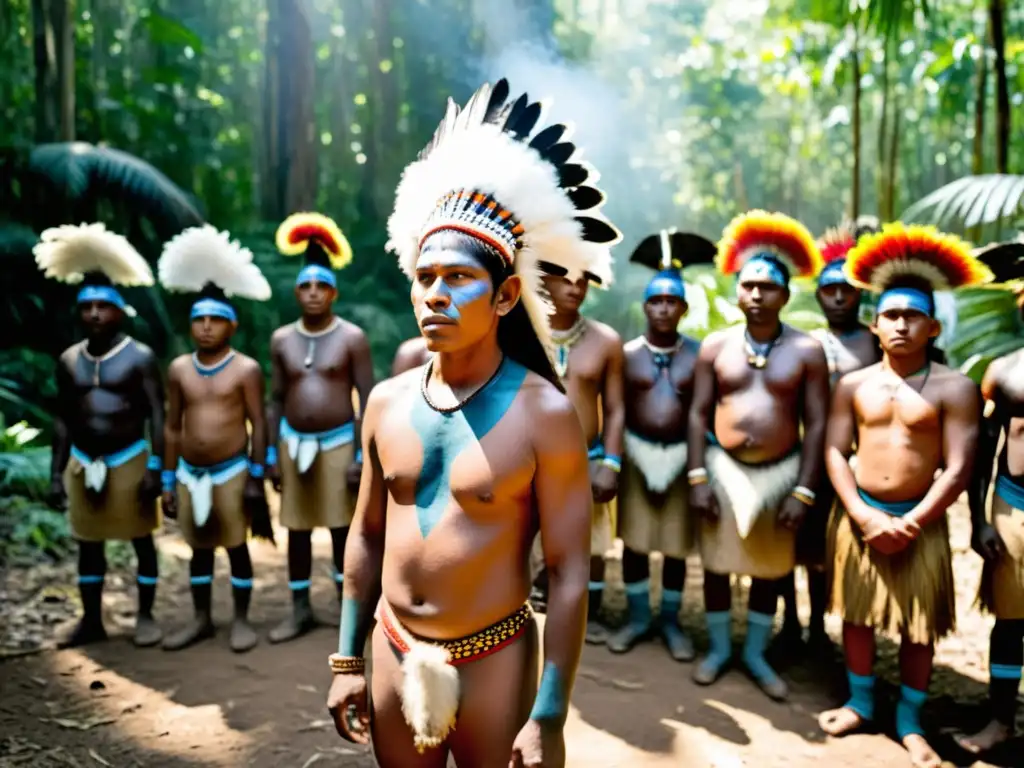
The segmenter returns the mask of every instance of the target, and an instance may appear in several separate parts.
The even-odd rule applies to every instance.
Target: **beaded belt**
[[[533,612],[529,603],[525,603],[516,612],[478,632],[462,638],[442,641],[437,641],[414,638],[414,642],[420,642],[441,647],[450,653],[450,664],[454,666],[478,659],[496,652],[512,642],[525,630],[533,616]],[[389,606],[382,601],[379,613],[382,629],[386,638],[402,655],[409,652],[409,641],[405,638],[412,638],[411,633],[397,626],[398,622],[393,616]]]

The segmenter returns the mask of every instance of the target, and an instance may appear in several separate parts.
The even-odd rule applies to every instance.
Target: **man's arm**
[[[968,378],[954,372],[943,395],[942,436],[944,467],[923,499],[905,518],[923,527],[945,514],[946,510],[968,486],[975,464],[981,411],[979,390]]]
[[[355,440],[358,447],[356,454],[356,461],[360,462],[363,458],[361,435],[363,416],[370,393],[374,386],[374,375],[371,351],[366,334],[360,329],[356,329],[352,339],[351,351],[352,355],[354,384],[359,398],[359,416],[355,423]]]
[[[858,511],[863,505],[858,492],[855,478],[849,463],[849,458],[853,452],[853,448],[856,420],[854,408],[854,395],[861,380],[854,374],[841,377],[836,385],[827,419],[824,455],[824,459],[828,477],[841,503],[857,524],[862,523],[856,516]]]
[[[616,335],[609,343],[609,352],[601,396],[602,404],[602,428],[604,449],[606,456],[621,459],[623,452],[623,436],[625,427],[624,360],[621,339]]]
[[[142,370],[142,379],[143,389],[149,410],[149,426],[151,445],[151,456],[159,458],[161,462],[165,454],[165,431],[164,427],[165,415],[164,390],[161,374],[156,356],[152,352],[147,350]]]
[[[272,336],[270,348],[271,367],[270,396],[266,411],[267,454],[266,462],[269,467],[277,464],[277,448],[279,437],[280,420],[284,412],[284,403],[286,383],[286,377],[280,351],[280,342],[277,332]]]
[[[688,423],[688,470],[692,471],[705,468],[706,435],[711,421],[715,399],[714,359],[718,352],[719,345],[716,339],[712,337],[704,341],[700,347],[694,369],[694,381]]]
[[[538,692],[530,718],[543,724],[550,724],[560,729],[564,723],[585,636],[590,554],[589,539],[593,504],[589,480],[586,442],[575,409],[568,399],[552,391],[540,395],[534,438],[536,461],[534,485],[544,557],[549,579],[549,596],[543,642],[544,667]]]
[[[177,467],[180,450],[184,404],[181,384],[176,364],[172,363],[168,370],[167,393],[167,415],[164,425],[164,476],[163,483],[165,491],[172,491],[174,487],[174,473]]]
[[[803,446],[802,444],[800,467],[797,484],[816,492],[821,484],[826,431],[828,427],[828,411],[830,395],[830,388],[828,364],[822,347],[814,341],[808,355],[802,401]]]
[[[251,425],[250,450],[250,464],[262,466],[265,464],[265,459],[267,444],[267,429],[266,414],[264,404],[264,382],[262,370],[256,361],[252,361],[251,366],[244,376],[242,383],[245,414]],[[257,472],[256,477],[262,477],[262,473]]]
[[[992,474],[993,465],[1003,424],[1008,422],[999,385],[999,360],[988,366],[981,384],[981,395],[985,404],[983,415],[980,425],[975,465],[968,491],[969,504],[973,531],[975,535],[987,524],[986,502]]]
[[[63,473],[69,460],[70,448],[70,439],[67,408],[74,402],[74,388],[72,379],[62,354],[57,363],[56,374],[57,395],[53,428],[51,468],[51,482],[61,482]]]
[[[370,391],[362,416],[362,448],[365,457],[354,514],[344,553],[344,570],[345,575],[339,632],[338,654],[345,657],[362,657],[373,614],[381,593],[381,576],[384,550],[387,492],[376,446],[376,428],[389,396],[387,382]]]

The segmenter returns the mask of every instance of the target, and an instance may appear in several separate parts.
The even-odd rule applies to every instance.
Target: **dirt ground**
[[[265,640],[249,654],[232,655],[225,630],[215,639],[180,653],[135,649],[130,642],[134,596],[132,571],[117,567],[108,577],[105,606],[110,641],[92,648],[52,651],[53,637],[78,610],[72,564],[4,573],[0,593],[0,767],[101,766],[161,768],[204,766],[368,767],[375,764],[368,753],[337,738],[323,704],[330,678],[325,659],[335,646],[335,629],[328,625],[291,644],[271,647]],[[684,765],[689,768],[810,767],[824,762],[837,768],[875,768],[910,765],[900,747],[885,734],[863,734],[840,740],[826,738],[816,726],[817,713],[842,701],[844,673],[838,656],[816,661],[803,658],[779,664],[793,691],[787,704],[771,703],[738,671],[708,689],[690,683],[690,666],[673,663],[661,647],[651,642],[622,657],[591,646],[585,650],[567,730],[569,766],[649,768]],[[1024,739],[977,763],[955,748],[950,733],[982,722],[990,620],[971,607],[980,575],[980,561],[969,549],[967,511],[961,504],[951,514],[960,629],[939,646],[937,668],[923,720],[949,765],[1024,766]],[[281,531],[277,548],[259,543],[252,546],[256,572],[253,618],[262,634],[289,608],[283,535]],[[186,550],[170,525],[160,539],[162,578],[157,605],[158,619],[169,630],[190,616]],[[314,599],[329,624],[337,621],[329,564],[329,538],[317,536]],[[686,618],[702,648],[699,572],[695,562],[687,589]],[[215,614],[222,625],[231,617],[226,558],[218,555]],[[882,643],[879,663],[883,700],[893,701],[896,646]],[[607,603],[613,615],[624,603],[617,558],[611,559]],[[838,641],[839,623],[830,618],[829,630]],[[736,611],[737,638],[742,632],[742,611]],[[880,719],[891,719],[891,707],[882,706]],[[743,599],[743,586],[736,586],[736,605]]]

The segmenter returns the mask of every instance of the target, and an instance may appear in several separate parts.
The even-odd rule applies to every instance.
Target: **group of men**
[[[307,256],[295,288],[303,317],[273,335],[270,405],[266,410],[259,364],[230,348],[239,317],[230,297],[266,300],[270,291],[247,251],[210,227],[187,230],[168,244],[159,262],[160,282],[168,290],[199,293],[190,313],[196,351],[171,363],[166,407],[154,354],[119,330],[126,306],[115,285],[153,284],[147,265],[125,241],[97,226],[48,231],[36,253],[40,266],[59,279],[86,281],[78,299],[87,339],[64,353],[58,373],[62,407],[54,447],[54,497],[65,492],[80,553],[79,577],[85,613],[69,644],[102,638],[103,540],[131,539],[139,556],[138,645],[162,640],[151,611],[158,571],[151,533],[158,526],[157,495],[191,547],[195,621],[163,643],[179,649],[214,633],[209,600],[216,546],[229,552],[236,611],[230,645],[239,652],[257,643],[246,617],[253,581],[246,534],[273,536],[263,488],[267,478],[281,491],[294,612],[269,634],[274,643],[295,638],[315,624],[309,597],[312,528],[331,529],[342,618],[328,704],[341,736],[372,745],[381,766],[506,766],[564,766],[563,730],[583,642],[602,643],[618,654],[657,634],[677,661],[694,661],[697,649],[679,621],[689,554],[700,553],[709,648],[692,673],[698,684],[711,685],[732,665],[731,575],[750,577],[746,634],[739,660],[756,684],[772,699],[785,699],[788,687],[766,660],[779,595],[787,601],[781,639],[799,637],[792,570],[806,565],[812,609],[809,641],[822,645],[827,607],[842,617],[851,699],[820,719],[828,734],[843,735],[874,719],[874,632],[901,637],[901,691],[895,727],[916,766],[939,765],[918,720],[930,677],[934,643],[953,628],[955,617],[946,509],[965,489],[970,493],[977,549],[987,559],[983,598],[997,618],[991,649],[993,721],[982,733],[960,739],[966,748],[982,751],[1011,736],[1024,650],[1024,395],[1017,381],[1020,354],[992,364],[982,390],[994,407],[982,418],[977,386],[935,360],[935,291],[986,282],[993,276],[955,237],[901,224],[846,226],[815,242],[805,227],[784,215],[753,211],[732,221],[717,245],[696,235],[665,230],[642,241],[631,259],[655,271],[644,292],[645,333],[624,345],[614,330],[579,313],[589,286],[611,282],[611,249],[620,235],[599,211],[604,199],[561,125],[539,126],[541,107],[500,83],[483,86],[461,111],[453,102],[429,145],[402,175],[387,242],[412,282],[411,299],[421,335],[398,348],[390,378],[375,386],[364,332],[333,314],[337,270],[352,254],[333,221],[306,213],[290,218],[277,233],[281,252]],[[687,307],[683,268],[708,263],[733,276],[744,323],[697,342],[677,332]],[[618,629],[603,622],[604,558],[614,539],[609,502],[617,497],[629,617]],[[806,335],[780,320],[794,276],[814,278],[828,328]],[[664,554],[661,604],[651,608],[649,556]],[[1006,432],[990,522],[986,504],[997,440]],[[858,319],[863,289],[879,295],[870,328]],[[540,639],[533,603],[548,614]],[[366,645],[374,666],[367,682]]]

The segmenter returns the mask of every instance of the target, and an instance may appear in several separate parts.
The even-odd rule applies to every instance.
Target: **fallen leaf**
[[[89,749],[88,754],[97,762],[109,768],[113,768],[111,763],[106,760],[101,756],[93,749]]]

